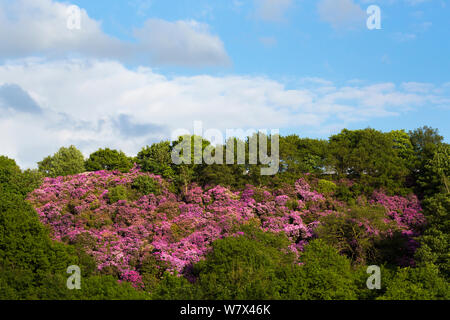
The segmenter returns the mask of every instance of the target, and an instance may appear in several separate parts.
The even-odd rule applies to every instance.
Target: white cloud
[[[208,25],[199,23],[193,20],[170,22],[162,20],[151,19],[146,22],[143,27],[135,30],[136,39],[135,43],[122,41],[106,34],[101,30],[101,23],[89,17],[85,10],[81,9],[81,28],[72,30],[67,27],[68,11],[69,5],[49,0],[20,0],[14,1],[0,0],[0,59],[15,58],[32,56],[59,57],[73,56],[75,54],[87,57],[118,59],[122,61],[139,61],[152,64],[161,63],[192,66],[215,65],[226,65],[230,63],[223,44],[219,37],[210,33]]]
[[[136,9],[136,11],[137,15],[142,16],[146,15],[147,11],[151,8],[153,0],[133,0],[129,2],[129,6],[130,5]]]
[[[37,54],[42,54],[59,56],[72,51],[78,51],[90,56],[104,56],[113,51],[116,56],[124,54],[124,46],[120,41],[108,36],[101,31],[101,24],[88,16],[85,10],[81,10],[81,30],[71,30],[67,27],[68,9],[69,5],[47,0],[20,0],[14,1],[0,0],[0,57],[21,57]]]
[[[224,49],[224,45],[220,38],[211,34],[207,24],[196,22],[195,20],[170,22],[160,19],[148,19],[142,28],[135,30],[134,34],[140,43],[141,51],[151,54],[153,61],[162,64],[187,65],[214,65],[229,64],[229,59]]]
[[[205,128],[216,128],[224,132],[228,128],[282,129],[287,128],[318,132],[327,128],[342,128],[349,123],[402,114],[411,108],[424,105],[431,106],[448,102],[448,96],[404,90],[391,83],[339,87],[324,79],[308,78],[300,79],[293,88],[287,88],[284,83],[263,77],[253,76],[210,76],[206,75],[166,77],[147,68],[128,69],[116,61],[76,60],[49,61],[29,59],[13,61],[0,66],[0,86],[8,83],[20,87],[36,104],[42,111],[38,114],[19,112],[0,115],[0,153],[16,158],[21,165],[27,167],[32,166],[46,155],[54,153],[61,146],[75,144],[87,155],[100,147],[107,147],[121,149],[130,155],[135,154],[145,145],[154,141],[170,137],[172,131],[178,128],[192,130],[193,120],[201,120]]]
[[[304,77],[300,79],[299,80],[299,84],[305,85],[306,84],[311,84],[325,86],[329,86],[333,85],[333,82],[330,81],[322,78],[316,77]]]
[[[254,0],[256,8],[256,14],[261,20],[273,22],[279,22],[283,20],[286,12],[293,4],[293,0]]]
[[[428,83],[410,82],[406,82],[401,84],[404,89],[405,90],[409,92],[422,93],[429,93],[434,87],[433,85]]]
[[[361,8],[361,7],[352,0],[320,0],[318,4],[318,10],[320,18],[324,21],[332,25],[332,27],[336,29],[345,28],[345,29],[350,28],[361,27],[365,26],[365,22],[366,14]]]

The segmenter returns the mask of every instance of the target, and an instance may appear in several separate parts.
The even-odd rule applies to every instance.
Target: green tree
[[[415,260],[419,267],[420,266],[431,264],[435,265],[446,280],[450,279],[450,241],[449,234],[440,230],[433,226],[433,227],[427,229],[423,235],[419,239],[420,246],[415,253]]]
[[[74,250],[59,243],[52,242],[48,234],[48,230],[41,224],[35,211],[25,200],[30,187],[23,184],[23,180],[29,180],[14,161],[0,156],[0,281],[2,288],[0,292],[0,299],[29,299],[40,298],[36,288],[40,286],[48,274],[61,272],[70,265],[78,262]]]
[[[181,163],[173,163],[173,167],[175,174],[175,181],[180,188],[186,193],[187,193],[188,186],[198,178],[201,171],[206,165],[203,160],[203,152],[208,145],[211,143],[199,136],[191,135],[184,135],[186,136],[181,136],[176,140],[172,142],[171,150],[179,156]],[[186,154],[184,150],[190,150],[190,154]]]
[[[394,223],[385,223],[386,216],[384,207],[374,206],[365,206],[361,204],[353,206],[347,210],[334,214],[326,215],[320,219],[320,224],[315,231],[316,235],[327,244],[334,247],[339,253],[348,256],[354,265],[360,265],[374,263],[378,263],[382,261],[389,263],[396,263],[396,259],[406,250],[406,239],[402,237],[400,231]],[[392,236],[385,235],[388,231],[392,232]],[[372,233],[368,232],[368,228],[373,229]],[[377,234],[373,233],[377,229]]]
[[[138,176],[133,182],[131,187],[140,193],[144,195],[147,195],[151,193],[157,195],[161,194],[161,189],[157,181],[156,182],[153,178],[146,176]]]
[[[172,163],[171,156],[171,152],[172,148],[169,141],[163,141],[161,142],[152,144],[151,146],[147,146],[140,151],[137,156],[137,161],[142,170],[148,172],[163,176],[164,178],[175,179],[175,174]]]
[[[37,172],[29,170],[22,172],[13,160],[0,155],[0,300],[37,299],[146,299],[150,297],[145,293],[138,291],[128,283],[119,284],[115,278],[98,274],[94,259],[88,255],[79,247],[68,245],[52,240],[49,235],[49,231],[39,220],[37,213],[25,199],[28,193],[39,185],[42,178]],[[81,270],[81,290],[68,290],[66,286],[67,275],[66,270],[69,265],[78,265]]]
[[[368,128],[363,130],[356,130],[352,131],[345,129],[340,133],[330,137],[330,161],[339,176],[347,176],[352,179],[357,179],[364,186],[369,187],[368,190],[376,188],[384,188],[387,192],[393,193],[402,189],[406,178],[409,172],[407,167],[397,151],[398,143],[394,143],[392,136],[373,129]]]
[[[283,182],[292,183],[303,173],[321,173],[325,170],[327,157],[327,152],[328,142],[325,140],[321,140],[305,138],[301,138],[296,135],[288,135],[290,136],[280,137],[280,175]]]
[[[348,300],[357,299],[358,290],[357,281],[357,275],[351,267],[350,261],[346,257],[339,255],[336,249],[328,245],[319,238],[310,242],[305,248],[300,257],[303,265],[288,273],[284,288],[283,299],[306,300]]]
[[[100,149],[91,154],[85,163],[85,167],[87,171],[93,171],[106,170],[110,171],[117,170],[123,172],[127,172],[133,167],[133,163],[131,159],[125,155],[122,151],[112,150],[108,148]]]
[[[429,158],[424,160],[421,167],[420,174],[417,179],[417,183],[421,189],[423,195],[428,196],[439,192],[450,193],[450,184],[449,180],[450,172],[450,145],[446,144],[440,144],[436,146],[435,145],[433,154]]]
[[[412,131],[409,131],[410,140],[413,147],[416,153],[421,154],[421,153],[434,152],[435,147],[440,144],[443,140],[443,136],[439,135],[439,130],[427,126],[423,126]]]
[[[72,145],[67,148],[63,147],[58,150],[53,156],[49,156],[45,158],[40,162],[38,162],[38,167],[40,172],[42,172],[45,176],[52,177],[71,175],[81,173],[85,171],[84,160],[83,154],[74,146]]]
[[[437,299],[448,300],[450,296],[449,284],[440,276],[437,267],[431,264],[427,264],[423,266],[415,268],[405,268],[399,269],[392,281],[389,283],[385,294],[377,299],[384,300],[435,300]]]
[[[213,155],[216,156],[216,149],[223,154],[222,164],[212,164],[201,167],[198,178],[198,182],[203,186],[210,185],[220,185],[238,189],[244,187],[246,183],[248,183],[246,174],[247,170],[244,163],[238,163],[238,155],[239,149],[238,144],[242,147],[243,152],[242,153],[244,161],[246,155],[245,146],[245,142],[237,138],[231,137],[233,138],[229,138],[225,146],[219,145],[213,148]],[[227,153],[229,153],[228,158],[229,156],[228,162],[231,158],[232,162],[227,164]]]
[[[196,284],[201,299],[280,299],[281,280],[284,273],[283,267],[293,265],[294,259],[292,254],[287,254],[287,238],[263,232],[257,229],[244,228],[244,236],[238,237],[230,237],[215,241],[213,245],[213,251],[207,256],[206,260],[200,262],[194,266],[194,272],[198,277]]]
[[[429,162],[434,156],[438,146],[442,144],[443,137],[439,135],[438,130],[427,126],[425,126],[409,132],[410,139],[415,153],[412,169],[413,178],[416,184],[416,194],[421,198],[431,195],[437,192],[436,187],[440,185],[440,180],[438,176],[430,172]]]
[[[191,300],[198,299],[196,287],[188,281],[185,277],[171,274],[166,272],[158,283],[154,290],[152,290],[151,297],[155,300]]]

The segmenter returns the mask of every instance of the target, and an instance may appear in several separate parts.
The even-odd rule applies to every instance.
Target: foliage
[[[349,260],[342,256],[333,248],[327,245],[322,240],[318,239],[309,243],[300,257],[303,264],[300,270],[300,276],[295,277],[296,283],[301,282],[301,285],[292,286],[294,290],[290,290],[290,294],[289,298],[314,300],[318,299],[323,300],[337,299],[342,300],[357,298],[357,288],[353,271]],[[296,297],[296,291],[298,287],[302,288],[303,293],[299,290]]]
[[[351,178],[358,179],[363,186],[369,191],[375,189],[384,188],[390,193],[399,192],[402,188],[407,172],[404,162],[397,152],[397,146],[390,135],[369,128],[369,129],[349,131],[345,129],[340,133],[330,137],[330,162],[340,176],[346,175]]]
[[[147,195],[152,194],[158,195],[161,193],[161,189],[159,185],[155,180],[148,176],[139,176],[134,180],[132,184],[132,188],[135,189],[143,195]]]
[[[118,170],[122,172],[127,172],[133,167],[133,163],[131,159],[125,155],[122,151],[112,150],[108,148],[100,149],[91,154],[85,163],[85,167],[87,171],[91,171],[108,170],[112,171],[114,170]]]
[[[112,204],[116,203],[121,200],[127,200],[128,196],[127,187],[126,189],[123,185],[120,185],[113,187],[109,190],[108,195],[108,200],[110,204]]]
[[[38,164],[39,169],[22,171],[12,159],[0,155],[0,299],[449,299],[449,223],[450,199],[448,185],[449,163],[449,147],[435,129],[424,127],[408,133],[402,130],[385,133],[373,129],[345,130],[327,140],[299,138],[295,135],[280,138],[280,172],[274,176],[260,176],[261,165],[247,164],[254,155],[249,146],[255,135],[244,140],[232,139],[224,146],[203,141],[200,148],[191,147],[186,155],[192,162],[179,165],[172,163],[171,154],[182,146],[183,136],[172,142],[165,141],[144,147],[134,160],[117,150],[99,149],[84,162],[82,154],[75,147],[63,148]],[[82,269],[82,290],[66,289],[66,268],[74,263]],[[382,270],[382,290],[368,290],[366,267],[370,264],[380,265]],[[206,151],[214,156],[231,151],[230,142],[234,146],[232,155],[236,164],[205,164],[199,151]],[[238,145],[244,148],[246,164],[236,163]],[[199,137],[187,135],[187,141],[196,142]]]
[[[215,241],[212,246],[212,251],[207,255],[206,260],[200,262],[195,266],[194,273],[198,278],[196,283],[201,293],[201,298],[206,299],[275,299],[280,298],[280,289],[283,273],[283,269],[294,262],[294,255],[284,253],[287,249],[288,242],[286,238],[257,230],[253,230],[244,227],[241,236],[227,238]]]
[[[58,150],[53,156],[48,156],[38,163],[39,171],[43,173],[46,177],[53,177],[71,175],[81,173],[85,171],[84,160],[83,154],[73,145],[67,148],[63,147]]]
[[[42,222],[51,228],[54,239],[79,246],[96,260],[99,271],[131,282],[137,287],[155,288],[165,270],[192,277],[192,266],[203,259],[213,249],[212,244],[215,240],[238,235],[242,226],[252,222],[260,230],[259,237],[266,232],[284,235],[288,242],[284,246],[297,257],[309,240],[318,235],[327,240],[337,227],[346,230],[346,249],[342,251],[359,263],[364,262],[372,245],[387,228],[397,229],[405,232],[405,241],[412,240],[408,237],[414,235],[410,229],[420,226],[423,220],[415,198],[389,197],[379,192],[374,194],[373,203],[361,204],[361,208],[349,208],[313,190],[305,179],[300,179],[291,186],[271,191],[249,185],[241,192],[235,192],[220,186],[204,190],[196,185],[190,185],[184,193],[177,195],[168,190],[167,185],[161,177],[134,169],[127,173],[100,171],[66,177],[46,178],[42,186],[31,193],[27,199],[36,209]],[[333,217],[343,216],[343,220],[326,223]],[[371,209],[375,203],[383,205],[386,209]],[[160,270],[156,273],[149,271],[152,267]],[[339,244],[328,242],[342,250]],[[348,231],[357,229],[358,233]],[[280,245],[275,250],[280,251]]]
[[[450,291],[449,284],[440,276],[437,268],[431,264],[426,264],[425,266],[414,268],[405,268],[399,269],[391,283],[389,284],[385,294],[378,298],[384,300],[434,300],[438,299],[447,300],[450,298]]]
[[[0,157],[0,288],[0,299],[124,299],[128,298],[133,299],[144,296],[128,285],[119,285],[115,279],[102,277],[95,275],[97,269],[92,267],[93,259],[74,247],[50,240],[48,229],[41,224],[35,211],[24,199],[30,189],[40,186],[41,177],[37,172],[29,170],[22,172],[15,162],[5,157]],[[83,285],[81,290],[68,290],[66,286],[67,275],[66,268],[74,264],[80,266],[82,273]]]
[[[336,184],[331,181],[320,179],[318,182],[318,189],[317,187],[318,192],[327,195],[331,195],[335,193],[337,189],[337,188]]]
[[[190,300],[199,299],[196,288],[186,278],[177,276],[170,273],[166,272],[158,283],[158,284],[151,294],[151,298],[155,300],[184,300],[188,299]]]
[[[171,165],[172,164],[171,155],[171,145],[169,141],[164,141],[157,143],[153,144],[144,148],[138,153],[137,158],[138,163],[141,169],[146,172],[150,172],[154,174],[163,176],[165,178],[174,179],[175,175],[174,171]]]

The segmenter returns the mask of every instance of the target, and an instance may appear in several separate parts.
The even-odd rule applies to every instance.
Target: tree
[[[435,300],[437,299],[448,300],[450,296],[449,284],[440,276],[437,267],[431,264],[427,264],[423,266],[415,268],[405,268],[399,269],[394,278],[388,285],[386,292],[383,296],[379,297],[380,300]]]
[[[394,143],[392,136],[370,128],[362,130],[356,130],[352,131],[345,129],[338,134],[330,137],[330,162],[334,167],[339,176],[347,176],[352,179],[357,179],[362,185],[371,187],[368,189],[381,188],[385,188],[390,194],[402,188],[405,180],[409,172],[404,162],[397,152],[398,143]]]
[[[412,155],[413,157],[414,150],[413,146],[411,142],[410,137],[404,130],[393,130],[386,134],[392,139],[393,143],[393,147],[396,151],[398,155],[398,156],[407,161],[411,161]]]
[[[427,228],[424,233],[419,239],[421,245],[416,254],[416,259],[418,263],[422,265],[427,263],[432,264],[437,266],[444,277],[448,280],[450,277],[450,256],[449,252],[450,236],[450,221],[448,217],[450,210],[450,197],[448,177],[450,173],[450,148],[448,144],[439,144],[435,149],[433,157],[425,161],[422,172],[417,181],[424,198],[422,204],[427,221]]]
[[[422,153],[426,153],[430,151],[432,152],[436,146],[442,142],[443,136],[439,135],[439,130],[426,126],[408,132],[410,137],[411,143],[416,153],[420,154]]]
[[[365,207],[361,205],[354,206],[342,213],[326,215],[320,219],[320,223],[315,232],[318,237],[327,244],[334,247],[341,254],[345,255],[351,259],[354,264],[364,264],[379,261],[381,256],[385,260],[389,260],[388,256],[398,257],[405,245],[405,240],[401,239],[384,237],[367,232],[367,225],[377,231],[377,234],[382,234],[389,230],[397,234],[394,223],[387,223],[384,221],[386,217],[384,208],[371,206]],[[376,246],[378,243],[384,244],[386,241],[386,248],[380,248]]]
[[[423,266],[427,264],[432,264],[436,266],[445,279],[450,279],[450,239],[448,232],[442,231],[434,226],[427,229],[423,235],[419,239],[420,246],[415,253],[415,260],[418,266]],[[447,210],[450,210],[450,197],[447,200]]]
[[[117,170],[122,172],[126,172],[130,170],[133,166],[132,160],[128,157],[122,151],[112,150],[107,148],[105,149],[101,149],[91,154],[87,160],[86,159],[85,166],[87,171],[93,171],[106,170],[110,171]]]
[[[42,172],[45,176],[52,177],[71,175],[81,173],[85,171],[84,160],[83,154],[74,146],[72,145],[68,148],[62,147],[52,156],[45,157],[41,162],[38,162],[38,167],[40,172]]]
[[[296,135],[291,135],[280,138],[280,159],[281,167],[280,169],[281,175],[289,180],[296,180],[301,173],[322,173],[326,164],[328,142],[325,140],[321,140],[305,138],[300,138]]]
[[[193,135],[184,135],[186,136],[181,136],[176,140],[172,142],[171,147],[172,152],[175,149],[182,162],[178,164],[173,163],[173,168],[175,175],[175,180],[179,187],[181,187],[186,194],[187,192],[188,185],[192,183],[196,177],[198,177],[203,168],[206,166],[203,161],[203,152],[208,145],[211,143],[199,136]],[[190,150],[190,155],[185,154],[185,149]]]
[[[244,163],[238,164],[238,145],[241,145],[243,151],[241,155],[245,161],[245,142],[234,137],[230,137],[225,146],[219,145],[216,146],[213,151],[213,155],[216,155],[216,151],[220,151],[223,156],[223,164],[216,164],[216,163],[204,166],[201,169],[197,180],[202,186],[211,185],[220,185],[238,189],[244,187],[247,181],[246,171],[246,167]],[[232,156],[231,163],[229,158],[227,163],[227,152],[230,159]]]
[[[15,162],[5,157],[0,157],[0,281],[2,288],[0,295],[0,299],[15,298],[13,299],[32,298],[36,295],[36,287],[46,274],[59,272],[77,260],[71,249],[59,243],[53,243],[48,235],[48,230],[41,224],[35,211],[25,200],[29,186],[23,186],[22,180],[27,179]]]
[[[137,156],[137,161],[140,167],[144,171],[154,173],[154,174],[163,176],[165,178],[174,179],[175,175],[174,171],[172,167],[171,152],[171,145],[169,141],[164,141],[152,144],[151,146],[147,146],[140,151]]]
[[[145,299],[150,297],[145,293],[137,291],[128,283],[119,284],[115,278],[106,276],[100,276],[94,259],[88,255],[80,248],[52,240],[49,235],[49,231],[39,220],[39,216],[29,203],[25,200],[28,193],[39,185],[41,177],[35,172],[29,170],[22,172],[13,160],[0,155],[0,296],[0,300],[41,299]],[[78,265],[81,270],[82,281],[81,290],[67,290],[66,283],[68,275],[66,271],[69,265]]]
[[[416,193],[420,198],[422,198],[435,192],[431,186],[436,184],[437,181],[431,181],[437,178],[428,172],[426,166],[430,159],[432,159],[437,148],[442,143],[443,137],[439,135],[438,130],[427,126],[425,126],[408,132],[414,151],[414,160],[412,166],[412,172],[415,183]]]
[[[213,250],[205,259],[194,266],[194,272],[198,278],[196,283],[201,299],[280,299],[281,282],[283,282],[284,268],[294,264],[294,255],[286,252],[288,242],[286,238],[281,235],[270,234],[251,227],[244,227],[244,235],[237,237],[230,237],[218,240],[213,243]]]
[[[449,180],[450,172],[450,145],[446,144],[440,144],[432,148],[434,149],[434,153],[422,161],[417,179],[417,183],[423,196],[429,196],[441,192],[446,193],[450,193],[450,184]]]
[[[196,295],[197,293],[193,284],[190,283],[185,277],[181,277],[177,275],[173,275],[167,272],[165,272],[162,278],[158,283],[151,295],[153,300],[192,300],[196,299]]]
[[[288,299],[327,300],[333,299],[344,300],[356,299],[358,290],[356,283],[356,275],[352,269],[350,260],[343,256],[339,255],[336,249],[328,245],[320,239],[312,240],[306,247],[300,257],[303,264],[300,269],[298,275],[293,277],[291,281]]]

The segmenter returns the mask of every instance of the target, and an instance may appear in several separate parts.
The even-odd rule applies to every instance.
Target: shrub
[[[440,275],[437,267],[431,264],[428,264],[422,267],[412,268],[403,268],[399,269],[391,283],[389,284],[385,294],[377,299],[386,300],[433,300],[437,299],[448,300],[450,297],[450,288],[448,282],[443,279]]]
[[[303,265],[291,273],[287,281],[286,292],[283,296],[284,299],[328,300],[333,299],[345,300],[350,299],[356,299],[358,290],[355,274],[351,267],[350,261],[345,257],[338,254],[337,250],[330,246],[320,239],[318,239],[309,243],[300,257]]]
[[[198,275],[197,285],[202,299],[279,299],[283,272],[283,268],[294,263],[294,255],[286,253],[287,241],[285,237],[247,228],[243,236],[237,237],[230,237],[215,241],[213,245],[213,251],[207,256],[205,261],[200,261],[194,268],[194,274]]]
[[[160,186],[157,181],[156,181],[152,178],[148,176],[139,176],[134,180],[131,187],[144,195],[153,194],[158,195],[162,192]]]
[[[186,278],[171,274],[166,272],[160,281],[157,286],[152,292],[151,297],[155,300],[192,300],[197,299],[196,287],[187,280]]]
[[[109,190],[108,195],[109,203],[112,204],[117,202],[120,200],[127,200],[128,194],[127,188],[126,187],[122,185],[119,185],[114,187]]]
[[[337,185],[332,182],[327,180],[321,179],[319,179],[318,184],[318,189],[317,191],[322,194],[329,195],[331,195],[335,193],[337,189]]]

